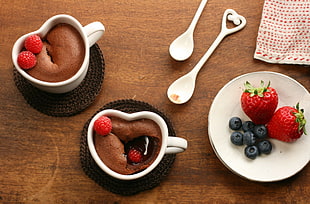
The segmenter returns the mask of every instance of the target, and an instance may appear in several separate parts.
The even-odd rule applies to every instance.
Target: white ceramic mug
[[[13,63],[18,72],[34,86],[44,91],[52,93],[65,93],[70,91],[79,86],[79,85],[85,77],[88,70],[90,53],[90,48],[94,43],[100,39],[104,32],[105,28],[103,24],[99,22],[94,22],[87,25],[83,27],[75,18],[69,15],[64,14],[60,14],[52,17],[45,22],[39,29],[33,32],[24,35],[19,38],[15,43],[12,50],[12,57]],[[24,42],[27,37],[34,34],[38,34],[39,36],[43,37],[55,26],[60,23],[64,23],[72,25],[80,34],[84,42],[85,49],[85,53],[84,60],[79,70],[75,75],[68,79],[64,81],[58,82],[48,82],[37,79],[31,76],[26,72],[18,65],[17,60],[18,55],[24,47]]]
[[[88,127],[87,138],[88,145],[91,155],[99,167],[106,173],[115,178],[122,180],[131,180],[140,178],[146,175],[152,171],[160,162],[165,154],[170,154],[181,153],[187,149],[187,140],[183,139],[184,138],[169,136],[168,133],[168,128],[166,123],[162,117],[157,114],[153,112],[148,111],[144,111],[133,113],[124,113],[124,112],[112,109],[106,109],[96,114],[92,119]],[[93,128],[95,120],[104,115],[107,116],[113,116],[121,118],[130,121],[141,119],[149,119],[154,121],[160,127],[162,136],[162,141],[161,148],[156,158],[150,166],[143,170],[137,173],[129,175],[124,175],[116,172],[112,170],[107,166],[103,162],[100,158],[95,148],[94,141],[94,132]]]

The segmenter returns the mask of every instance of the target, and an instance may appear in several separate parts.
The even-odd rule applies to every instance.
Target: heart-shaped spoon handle
[[[228,9],[224,12],[223,16],[222,21],[221,31],[214,42],[213,43],[208,50],[196,65],[191,72],[194,72],[196,76],[200,70],[205,63],[220,43],[226,36],[236,32],[240,30],[245,27],[246,23],[246,19],[242,16],[232,9]],[[233,22],[236,26],[232,28],[228,28],[227,25],[227,19]]]

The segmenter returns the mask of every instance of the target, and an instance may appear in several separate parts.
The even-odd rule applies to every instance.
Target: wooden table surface
[[[310,170],[308,166],[292,177],[282,181],[271,183],[262,183],[247,180],[236,175],[226,168],[216,156],[211,146],[208,135],[208,113],[213,100],[219,90],[232,79],[243,74],[256,71],[273,71],[285,74],[297,80],[310,90],[309,67],[299,65],[282,65],[266,63],[253,58],[264,0],[210,0],[204,10],[194,33],[195,49],[191,58],[184,62],[175,62],[168,53],[169,44],[188,27],[199,4],[200,0],[166,1],[151,0],[145,1],[132,0],[124,1],[65,0],[17,1],[13,0],[0,3],[0,66],[1,70],[0,103],[0,203],[181,203],[310,203]],[[13,66],[11,58],[11,49],[18,36],[37,29],[48,18],[61,12],[74,16],[84,25],[94,21],[101,21],[107,30],[98,43],[104,55],[106,65],[103,86],[96,100],[85,110],[77,115],[69,117],[54,117],[43,114],[29,106],[16,87],[13,78]],[[83,172],[79,158],[81,130],[86,122],[102,105],[120,99],[133,99],[146,102],[158,108],[169,117],[178,136],[186,138],[189,144],[187,151],[178,155],[168,175],[159,186],[132,196],[121,196],[110,192],[98,185]],[[195,93],[190,101],[183,105],[171,104],[166,95],[167,87],[176,79],[190,70],[199,60],[215,39],[219,32],[222,15],[227,8],[232,8],[247,19],[247,25],[243,30],[224,39],[198,75]]]

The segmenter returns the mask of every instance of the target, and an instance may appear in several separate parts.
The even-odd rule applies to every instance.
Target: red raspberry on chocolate
[[[133,163],[137,163],[141,162],[142,158],[142,152],[139,151],[133,148],[131,149],[130,149],[127,156],[128,160],[132,162]]]
[[[94,123],[94,130],[95,130],[97,134],[99,134],[103,136],[107,135],[111,132],[112,128],[112,123],[110,119],[106,116],[102,116],[98,118]]]
[[[28,51],[21,51],[23,52],[19,53],[17,60],[19,66],[23,69],[28,69],[32,68],[36,65],[37,59],[36,61],[36,57],[32,52]]]
[[[40,37],[41,36],[35,35],[30,35],[30,36],[26,38],[24,45],[27,50],[35,54],[36,54],[40,53],[43,47],[43,43]]]

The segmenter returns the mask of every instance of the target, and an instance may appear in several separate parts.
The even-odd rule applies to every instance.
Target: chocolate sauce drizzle
[[[158,146],[159,148],[159,139],[154,137],[146,136],[141,136],[139,137],[134,139],[125,144],[125,154],[127,155],[130,149],[134,148],[135,149],[143,153],[142,156],[141,162],[137,163],[134,163],[129,160],[127,160],[128,164],[133,165],[138,165],[144,163],[148,163],[150,159],[151,161],[155,155],[156,157],[156,153]]]

